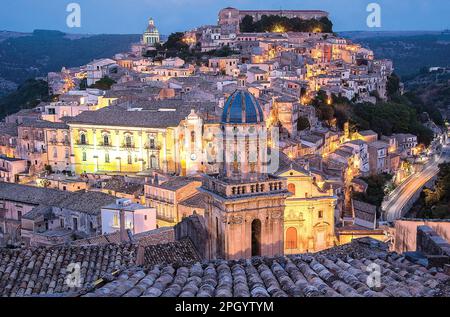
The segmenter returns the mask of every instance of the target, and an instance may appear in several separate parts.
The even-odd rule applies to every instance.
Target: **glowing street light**
[[[277,24],[272,28],[272,32],[275,33],[282,33],[286,32],[286,28],[284,26]]]

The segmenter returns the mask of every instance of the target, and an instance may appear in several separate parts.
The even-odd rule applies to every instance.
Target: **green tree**
[[[9,94],[0,98],[0,120],[7,115],[14,113],[22,109],[30,109],[35,107],[42,101],[50,101],[51,97],[48,93],[48,85],[46,81],[40,80],[30,79],[21,84],[16,91]]]
[[[249,15],[246,15],[242,20],[240,24],[240,28],[241,32],[247,33],[251,33],[254,32],[253,17]]]
[[[400,78],[394,73],[392,73],[392,75],[388,77],[387,86],[386,84],[387,94],[390,99],[399,94],[400,88]]]
[[[103,90],[107,90],[111,89],[111,86],[116,83],[114,80],[107,76],[105,76],[98,81],[92,85],[91,84],[90,88],[94,88]]]
[[[302,131],[310,128],[310,123],[308,119],[308,118],[302,116],[298,118],[297,125],[297,129],[298,131]]]

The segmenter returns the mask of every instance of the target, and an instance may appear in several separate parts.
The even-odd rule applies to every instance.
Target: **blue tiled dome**
[[[252,94],[245,90],[239,89],[234,92],[228,99],[225,104],[222,115],[222,119],[221,122],[226,124],[229,123],[233,124],[246,123],[258,123],[263,121],[264,119],[263,111],[255,97]]]

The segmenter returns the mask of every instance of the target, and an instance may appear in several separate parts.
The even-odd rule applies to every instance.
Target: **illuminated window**
[[[84,145],[87,143],[86,140],[86,136],[83,132],[80,136],[80,143]]]
[[[105,146],[109,146],[109,137],[106,133],[103,137],[103,143]]]
[[[118,214],[114,214],[113,217],[113,225],[114,227],[118,227],[119,225],[119,218]]]
[[[132,138],[131,136],[126,136],[125,141],[125,143],[126,147],[132,147]]]
[[[149,140],[149,145],[151,149],[154,149],[155,147],[155,140],[152,136]]]

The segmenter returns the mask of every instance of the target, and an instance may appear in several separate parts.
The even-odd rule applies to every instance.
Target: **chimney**
[[[119,210],[120,226],[120,240],[121,242],[125,242],[128,241],[128,235],[125,228],[125,211],[122,209]]]

